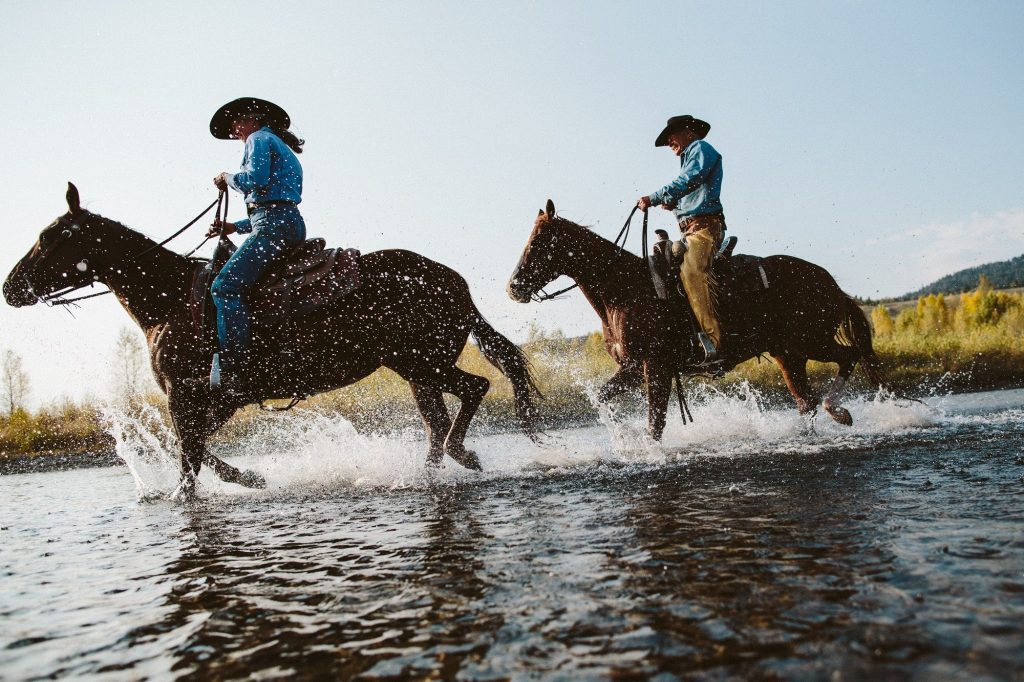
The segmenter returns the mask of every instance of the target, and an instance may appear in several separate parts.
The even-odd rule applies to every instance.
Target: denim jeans
[[[220,270],[211,287],[211,292],[217,311],[217,327],[221,354],[220,358],[222,370],[228,373],[238,372],[250,364],[251,326],[250,313],[244,297],[268,267],[305,240],[305,224],[297,208],[293,204],[254,209],[250,215],[253,231]]]

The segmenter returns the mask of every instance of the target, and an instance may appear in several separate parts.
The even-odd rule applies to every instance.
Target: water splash
[[[341,415],[323,410],[302,410],[257,420],[247,436],[229,446],[213,446],[214,453],[240,468],[256,470],[267,479],[266,491],[254,491],[219,481],[206,466],[199,478],[204,495],[216,497],[320,495],[338,491],[383,491],[500,477],[529,477],[609,464],[620,466],[656,466],[694,456],[748,457],[769,454],[803,454],[837,449],[866,450],[877,444],[980,420],[1020,420],[1024,415],[1021,409],[970,416],[968,399],[951,396],[925,404],[895,398],[885,392],[850,398],[844,403],[855,419],[852,427],[839,426],[822,413],[812,420],[801,416],[792,407],[775,407],[748,383],[725,389],[704,383],[689,389],[689,404],[695,421],[684,425],[676,408],[670,411],[662,444],[653,442],[646,433],[646,411],[596,403],[596,386],[587,389],[600,413],[600,426],[554,431],[535,444],[517,432],[472,436],[466,443],[479,454],[486,473],[469,472],[447,459],[440,469],[426,467],[426,442],[420,429],[408,429],[395,433],[360,433]],[[108,407],[103,414],[119,455],[130,470],[140,500],[173,498],[179,482],[178,442],[158,409],[147,406],[132,412]]]
[[[116,453],[124,462],[133,478],[140,501],[148,501],[170,497],[176,492],[180,477],[179,452],[178,440],[171,426],[155,406],[147,403],[131,407],[113,403],[102,407],[100,413],[104,427],[114,440]]]

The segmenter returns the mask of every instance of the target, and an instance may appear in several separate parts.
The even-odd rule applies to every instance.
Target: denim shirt
[[[695,140],[684,151],[681,158],[681,172],[677,178],[659,190],[648,196],[653,206],[666,205],[671,207],[677,219],[722,212],[720,194],[723,174],[721,156],[710,144],[703,140]]]
[[[245,142],[244,155],[241,168],[238,172],[227,176],[227,184],[244,195],[245,204],[258,204],[279,201],[299,203],[301,199],[303,176],[301,165],[293,151],[266,126],[249,135]],[[247,218],[234,223],[236,231],[243,234],[251,232],[252,226]]]

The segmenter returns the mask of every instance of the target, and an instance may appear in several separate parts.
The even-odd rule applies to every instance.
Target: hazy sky
[[[597,317],[578,293],[563,301],[525,305],[510,302],[503,290],[539,209],[550,196],[562,215],[612,237],[639,195],[653,191],[677,175],[678,160],[652,143],[668,116],[689,112],[713,124],[708,139],[724,156],[723,204],[741,253],[790,253],[828,268],[849,293],[864,296],[898,295],[957,269],[1024,253],[1024,40],[1024,2],[640,2],[336,2],[283,4],[262,2],[86,3],[6,3],[0,31],[0,130],[4,131],[4,163],[0,166],[1,274],[6,275],[47,224],[64,211],[66,181],[78,184],[85,207],[160,239],[177,229],[214,198],[213,175],[238,168],[243,145],[210,137],[208,119],[219,105],[243,94],[268,98],[286,107],[306,143],[303,211],[309,234],[366,251],[401,246],[446,263],[467,277],[479,307],[499,330],[520,341],[530,321],[574,335],[598,328]],[[0,303],[0,349],[13,348],[25,358],[36,402],[109,388],[107,365],[117,332],[131,320],[109,296],[88,302],[72,318],[62,309],[14,309]],[[171,244],[184,252],[202,240],[199,225]],[[651,228],[675,226],[669,213],[655,211]]]

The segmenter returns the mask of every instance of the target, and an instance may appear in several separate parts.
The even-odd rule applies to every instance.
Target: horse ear
[[[79,192],[75,185],[69,181],[66,197],[70,213],[75,214],[81,211]]]
[[[555,214],[555,207],[552,200],[548,199],[546,206],[545,211],[549,219],[550,218],[554,218]]]
[[[544,209],[543,211],[542,209],[538,211],[538,217],[543,217],[545,214]]]

